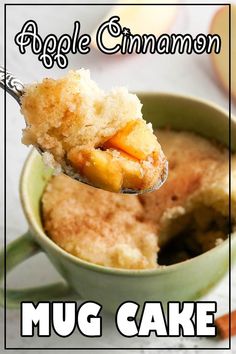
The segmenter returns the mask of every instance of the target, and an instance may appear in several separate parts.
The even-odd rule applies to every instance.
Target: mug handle
[[[22,301],[32,301],[34,302],[58,299],[69,296],[75,296],[75,293],[67,284],[60,282],[38,287],[22,289],[12,289],[6,290],[6,307],[10,308],[14,308],[19,307]],[[17,239],[10,243],[6,248],[6,273],[7,273],[17,266],[17,265],[40,252],[43,252],[42,248],[35,242],[29,232],[27,232],[21,236]],[[4,268],[5,264],[4,259],[4,249],[0,253],[0,281],[4,276]],[[3,289],[0,289],[0,305],[4,307],[4,301],[5,295]]]

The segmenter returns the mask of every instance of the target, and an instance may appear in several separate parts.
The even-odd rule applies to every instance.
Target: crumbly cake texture
[[[150,223],[142,223],[143,208],[139,200],[135,197],[128,195],[123,195],[100,190],[81,184],[64,175],[53,177],[46,190],[43,197],[43,205],[44,227],[51,239],[68,252],[85,260],[94,263],[110,267],[133,269],[155,268],[156,264],[157,240],[154,226]]]
[[[228,215],[229,192],[228,185],[228,151],[193,133],[159,130],[158,138],[169,161],[169,177],[160,190],[138,196],[133,196],[111,193],[86,186],[62,175],[53,177],[47,186],[42,201],[43,219],[45,230],[51,239],[68,252],[90,262],[111,267],[131,269],[152,269],[158,267],[156,260],[158,249],[165,246],[169,239],[176,234],[189,223],[196,225],[195,240],[201,245],[201,249],[205,251],[220,243],[223,238],[227,236],[222,233],[223,225]],[[236,188],[233,182],[232,187],[232,215],[234,221],[236,217]],[[236,157],[232,155],[232,172],[236,174]]]
[[[95,82],[91,80],[89,70],[81,69],[77,71],[71,71],[64,77],[57,80],[46,78],[40,83],[26,86],[25,92],[21,99],[22,111],[28,126],[24,129],[22,142],[27,145],[31,144],[40,147],[45,153],[45,161],[52,167],[58,169],[58,165],[68,172],[73,169],[75,173],[82,175],[91,184],[101,188],[117,192],[122,188],[139,189],[149,189],[162,177],[165,161],[165,157],[155,136],[152,132],[152,126],[143,120],[141,110],[142,106],[137,96],[128,92],[126,88],[119,88],[106,92],[100,89]],[[116,170],[116,179],[112,178],[112,185],[104,176],[112,170]]]
[[[157,135],[169,162],[169,172],[168,179],[161,189],[153,193],[148,193],[140,197],[145,209],[147,219],[156,222],[158,229],[160,247],[168,241],[170,237],[181,231],[189,221],[189,217],[193,218],[192,222],[196,222],[201,230],[201,225],[208,225],[211,219],[219,218],[220,215],[227,218],[229,214],[229,153],[228,149],[221,147],[217,144],[192,133],[184,132],[177,132],[169,130],[160,130]],[[231,213],[234,221],[236,218],[236,185],[233,181],[231,191]],[[236,175],[236,154],[232,155],[232,179],[234,182]]]

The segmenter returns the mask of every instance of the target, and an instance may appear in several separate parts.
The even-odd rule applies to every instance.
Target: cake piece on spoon
[[[167,173],[167,162],[156,137],[153,133],[151,123],[147,124],[142,117],[141,108],[142,106],[137,96],[128,92],[126,88],[119,88],[106,92],[100,89],[95,82],[90,79],[90,74],[88,70],[81,69],[77,71],[71,71],[64,77],[58,80],[50,79],[45,79],[40,83],[26,86],[24,94],[21,99],[22,109],[27,125],[23,135],[23,143],[28,145],[32,144],[44,152],[45,159],[54,167],[60,166],[65,173],[81,181],[99,188],[115,192],[141,193],[145,191],[157,188],[163,183]]]

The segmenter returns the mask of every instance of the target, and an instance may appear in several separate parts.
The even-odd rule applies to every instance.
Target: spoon
[[[0,66],[0,87],[5,90],[16,100],[19,105],[21,105],[20,99],[24,92],[24,86],[22,82],[17,78],[9,72],[2,66]],[[142,190],[128,189],[126,188],[121,190],[120,193],[129,194],[143,194],[147,192],[151,192],[158,189],[163,185],[167,178],[168,174],[168,162],[166,161],[163,171],[162,175],[153,187],[146,189]],[[72,178],[78,180],[78,181],[94,187],[91,183],[77,172],[73,171],[72,167],[68,164],[65,163],[62,167],[62,171],[67,175]],[[38,151],[41,155],[45,152],[38,145],[33,145]]]

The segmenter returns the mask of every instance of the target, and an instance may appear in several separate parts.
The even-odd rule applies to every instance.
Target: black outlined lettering
[[[149,337],[153,331],[156,337],[177,337],[181,336],[186,337],[198,337],[216,336],[216,329],[214,325],[214,314],[216,311],[216,302],[193,302],[187,301],[182,303],[177,301],[168,303],[167,314],[167,320],[161,302],[149,301],[144,303],[139,323],[135,322],[139,308],[139,304],[129,301],[121,304],[116,313],[116,326],[121,335],[125,337]]]
[[[55,61],[58,67],[63,69],[68,66],[68,59],[66,54],[70,52],[74,53],[86,54],[90,52],[89,44],[91,43],[91,38],[89,34],[80,35],[80,23],[75,20],[73,34],[71,38],[68,34],[63,34],[58,39],[56,35],[52,34],[48,34],[43,41],[38,32],[38,27],[36,22],[32,20],[28,20],[23,26],[21,30],[15,37],[15,42],[19,48],[20,54],[25,54],[26,50],[25,48],[31,44],[31,49],[33,53],[38,55],[38,60],[42,62],[43,66],[48,69],[53,68]]]
[[[132,34],[130,29],[126,27],[122,28],[119,22],[120,20],[119,16],[113,16],[108,20],[101,24],[98,29],[96,35],[96,43],[99,50],[103,53],[109,55],[115,54],[119,52],[123,55],[128,54],[145,54],[149,52],[151,54],[173,54],[177,53],[181,54],[188,53],[202,54],[205,53],[209,54],[213,51],[218,54],[221,48],[221,40],[220,36],[216,34],[212,35],[210,34],[206,35],[201,33],[194,38],[189,34],[161,34],[158,38],[151,34]],[[89,34],[80,35],[80,22],[75,20],[72,38],[67,34],[63,34],[58,38],[53,34],[48,34],[43,41],[38,32],[38,27],[36,22],[28,19],[22,27],[21,31],[15,35],[14,40],[21,54],[26,54],[26,47],[31,45],[32,52],[37,55],[45,68],[50,69],[56,63],[58,67],[63,69],[68,66],[68,61],[67,54],[70,52],[74,54],[79,53],[84,55],[90,52],[90,48],[91,38]],[[117,38],[118,42],[114,44],[112,48],[107,48],[103,38],[108,36],[112,38]]]
[[[91,39],[90,35],[84,34],[86,35],[83,35],[78,43],[78,52],[81,54],[86,54],[90,52],[90,49],[89,44],[91,43]]]
[[[116,321],[116,326],[120,334],[125,337],[133,337],[137,335],[138,331],[138,329],[137,324],[135,319],[139,309],[139,305],[135,302],[129,301],[130,302],[125,302],[121,304],[117,310],[115,319]]]
[[[33,302],[21,302],[21,337],[33,337],[35,334],[34,328],[37,327],[37,337],[49,337],[51,334],[51,327],[58,336],[63,337],[68,337],[75,331],[76,326],[82,335],[88,337],[102,337],[102,318],[99,316],[102,306],[95,302],[83,302],[77,311],[77,305],[75,301],[63,302],[58,301],[50,302],[43,301],[36,304],[35,306]]]
[[[168,54],[169,52],[170,43],[170,39],[169,35],[165,34],[164,34],[160,36],[157,41],[156,45],[156,49],[159,54]]]
[[[76,327],[76,302],[71,301],[71,302],[59,302],[54,301],[53,303],[52,301],[52,319],[51,317],[52,325],[53,329],[56,334],[61,337],[67,337],[71,335],[74,331]]]
[[[140,35],[136,34],[137,35],[130,36],[128,37],[129,41],[128,49],[127,52],[128,54],[132,54],[134,51],[136,54],[140,54],[142,51],[142,39]]]
[[[203,336],[206,337],[215,337],[217,334],[217,330],[215,325],[214,324],[214,319],[215,321],[214,315],[217,311],[217,304],[215,301],[207,302],[202,301],[198,301],[197,303],[196,301],[196,317],[195,321],[196,331],[196,336],[199,337]]]
[[[113,37],[119,37],[122,32],[122,28],[119,23],[118,23],[120,19],[119,16],[112,16],[109,20],[105,22],[98,28],[96,36],[96,40],[98,49],[103,53],[109,55],[117,53],[120,49],[120,45],[116,44],[113,48],[107,48],[104,46],[103,39],[103,35],[105,30],[107,30],[109,35]]]
[[[207,41],[208,46],[206,50],[206,53],[209,54],[214,51],[214,53],[219,54],[221,49],[221,40],[220,36],[216,34],[212,35],[207,34],[209,35],[207,35],[208,43]],[[214,50],[213,48],[214,46]]]
[[[181,35],[183,34],[171,34],[171,36],[172,44],[170,49],[170,53],[173,54],[177,53],[182,54],[184,53],[191,54],[192,50],[192,46],[193,38],[190,34]]]
[[[49,34],[45,39],[44,44],[42,49],[42,53],[40,54],[38,58],[43,64],[45,68],[52,68],[54,63],[53,54],[55,52],[57,45],[57,39],[55,35],[51,34]]]
[[[38,27],[36,22],[32,20],[27,20],[29,21],[26,21],[21,30],[15,37],[14,40],[17,45],[18,45],[20,53],[23,54],[26,52],[25,46],[26,48],[31,42],[31,49],[34,54],[37,54],[41,52],[42,46],[42,40],[40,36],[38,34]]]
[[[206,302],[202,301],[196,302],[168,302],[167,313],[167,320],[161,302],[148,301],[144,303],[139,323],[136,319],[139,309],[139,303],[128,301],[121,304],[117,310],[115,319],[117,329],[122,336],[127,337],[149,337],[153,331],[156,337],[177,337],[181,336],[186,337],[215,337],[217,333],[214,321],[214,317],[217,310],[217,305],[215,301]],[[57,336],[64,337],[68,337],[75,331],[76,327],[83,336],[88,337],[102,337],[102,317],[99,315],[102,308],[100,304],[92,301],[88,301],[81,304],[78,309],[76,301],[62,302],[58,301],[50,302],[43,301],[36,304],[30,301],[21,303],[21,337],[34,337],[36,327],[38,337],[47,337],[51,335],[51,326]]]
[[[145,54],[149,51],[150,52],[149,53],[153,54],[155,53],[156,37],[154,35],[150,35],[144,34],[143,37],[143,46],[142,53]],[[148,49],[149,47],[149,50]]]
[[[185,336],[195,336],[195,329],[194,325],[193,318],[195,314],[195,303],[193,302],[182,302],[182,304],[179,302],[169,302],[168,305],[168,318],[169,336],[174,336],[179,337],[180,335]]]
[[[207,45],[207,37],[203,34],[198,34],[195,39],[196,40],[192,43],[194,43],[194,47],[193,49],[196,54],[200,54],[204,53],[205,49],[206,51]]]
[[[71,43],[71,39],[69,35],[62,35],[59,39],[57,48],[57,53],[54,58],[58,65],[58,66],[62,68],[67,67],[68,63],[68,60],[66,56],[62,54],[66,54],[70,52]]]
[[[96,302],[92,302],[88,301],[89,302],[84,302],[80,307],[78,311],[77,318],[77,323],[79,331],[85,336],[88,337],[101,337],[102,335],[102,317],[98,316],[102,308],[102,306]]]
[[[40,302],[35,305],[30,301],[25,302],[21,302],[21,310],[20,314],[21,318],[21,327],[20,331],[22,337],[34,337],[34,328],[37,327],[37,335],[41,337],[48,337],[51,335],[50,324],[50,306],[49,302]]]
[[[140,325],[139,330],[138,337],[149,337],[151,333],[151,332],[155,332],[156,337],[157,336],[167,336],[167,326],[166,326],[164,313],[161,302],[145,302],[140,320]]]

